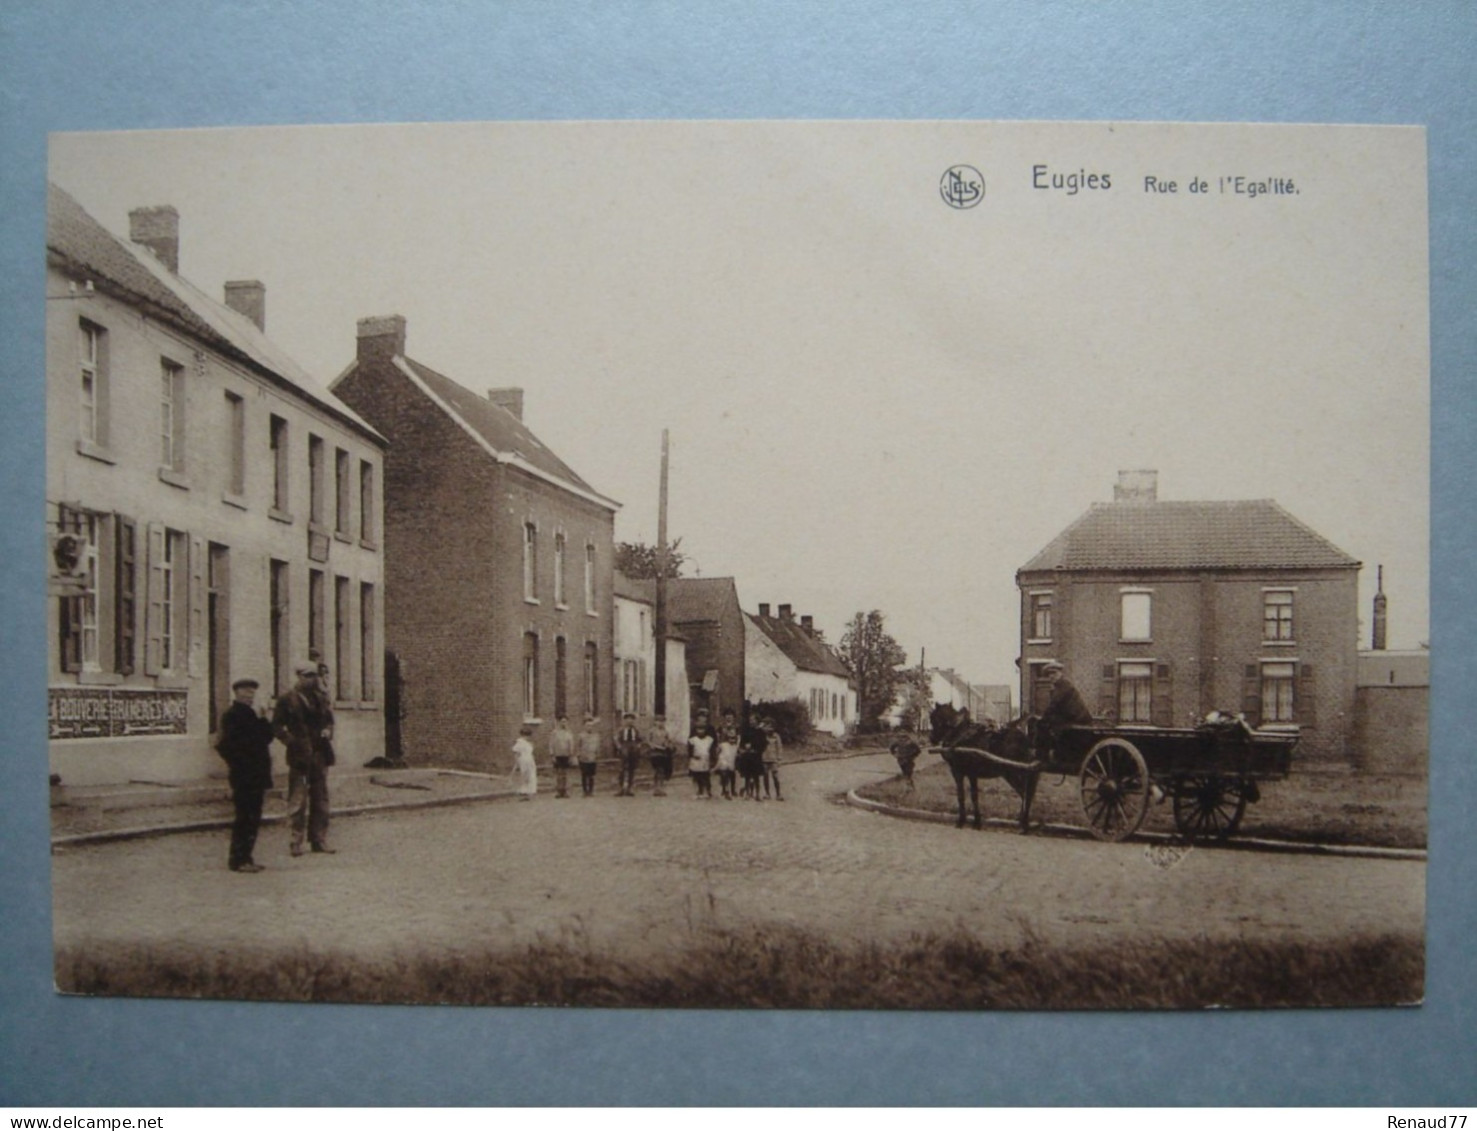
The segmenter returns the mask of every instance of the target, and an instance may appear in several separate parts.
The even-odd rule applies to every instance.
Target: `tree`
[[[658,547],[638,542],[618,542],[615,546],[615,568],[629,577],[635,579],[655,579],[658,575]],[[681,539],[677,538],[668,546],[667,578],[681,577],[686,558],[679,550]]]
[[[932,679],[928,672],[920,667],[909,667],[899,674],[903,689],[905,707],[902,724],[912,730],[921,732],[929,729],[931,712],[934,705],[932,694]]]
[[[860,726],[862,730],[877,730],[880,718],[892,705],[901,676],[897,668],[907,660],[904,649],[885,631],[885,614],[875,609],[868,613],[856,613],[847,626],[839,646],[839,653],[851,671],[857,685]]]

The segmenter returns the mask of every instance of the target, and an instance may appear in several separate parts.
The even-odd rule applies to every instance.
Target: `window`
[[[360,539],[362,543],[373,544],[376,534],[374,478],[374,465],[365,459],[360,461]]]
[[[1295,687],[1296,665],[1292,662],[1273,662],[1261,664],[1261,723],[1293,722],[1295,718]]]
[[[1264,614],[1264,642],[1293,642],[1293,592],[1289,590],[1268,590],[1263,592]]]
[[[374,678],[376,667],[376,649],[374,637],[375,611],[375,597],[373,583],[360,583],[360,618],[359,622],[361,699],[365,701],[374,701],[377,693]]]
[[[1151,594],[1143,591],[1126,591],[1121,594],[1121,624],[1120,639],[1126,641],[1147,641],[1151,639]]]
[[[554,545],[554,602],[556,606],[562,608],[567,606],[567,600],[565,580],[566,536],[561,532],[555,534]]]
[[[83,319],[79,324],[79,440],[85,445],[101,447],[107,444],[107,410],[106,330]]]
[[[338,576],[335,580],[335,656],[337,669],[334,696],[342,701],[351,698],[352,687],[350,668],[353,654],[351,638],[352,625],[351,618],[351,585],[348,577]]]
[[[335,470],[336,507],[335,520],[335,532],[345,538],[350,537],[351,527],[351,462],[349,453],[342,449],[336,449]]]
[[[595,562],[596,550],[594,544],[587,544],[585,550],[584,575],[584,596],[586,613],[596,613],[595,594]]]
[[[639,713],[639,698],[638,665],[636,661],[628,659],[622,662],[621,707],[622,712]]]
[[[598,655],[597,646],[592,642],[587,642],[584,649],[584,684],[586,711],[592,715],[599,715],[599,704]]]
[[[523,539],[523,576],[524,600],[537,603],[537,526],[532,523],[525,523]]]
[[[1118,664],[1118,721],[1122,723],[1152,723],[1152,698],[1153,664],[1145,662],[1127,662]]]
[[[60,599],[61,666],[63,671],[100,671],[98,616],[99,599],[98,536],[100,523],[94,514],[65,507],[58,507],[58,532],[76,535],[80,546],[75,566],[71,570],[74,588]]]
[[[526,719],[538,718],[538,660],[539,640],[537,634],[530,632],[523,635],[523,661],[522,672],[523,714]]]
[[[228,455],[227,472],[228,476],[227,493],[237,497],[245,495],[245,401],[240,395],[225,391]]]
[[[555,639],[555,718],[567,716],[568,712],[567,701],[567,640],[562,636]]]
[[[183,471],[185,464],[185,397],[184,368],[167,360],[161,360],[160,379],[160,468],[178,472]]]
[[[186,559],[188,554],[186,536],[174,530],[166,530],[163,537],[160,579],[161,615],[159,635],[160,649],[160,666],[164,672],[173,672],[182,665],[183,656],[181,650],[184,640],[185,605],[184,598],[187,581]]]
[[[321,527],[324,523],[325,513],[325,452],[324,441],[320,437],[310,434],[308,439],[310,486],[310,524]]]
[[[289,477],[290,466],[289,459],[289,433],[287,421],[273,414],[270,418],[270,445],[273,456],[274,479],[273,496],[273,508],[284,515],[290,514]]]
[[[1030,640],[1050,640],[1052,636],[1052,623],[1053,593],[1031,593],[1030,598]]]
[[[309,653],[322,656],[324,652],[326,621],[326,583],[324,571],[316,569],[309,569],[309,608],[308,643]]]
[[[287,657],[290,639],[288,563],[273,559],[270,563],[269,626],[272,675],[272,689],[279,695],[287,689],[288,661]]]

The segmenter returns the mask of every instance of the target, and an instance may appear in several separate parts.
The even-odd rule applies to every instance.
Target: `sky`
[[[230,278],[265,282],[268,334],[326,385],[352,361],[357,318],[396,313],[407,318],[407,354],[474,390],[521,385],[531,428],[598,491],[621,502],[616,538],[654,542],[662,429],[671,432],[670,530],[701,576],[735,576],[744,608],[787,602],[837,641],[854,612],[879,608],[912,661],[953,667],[972,682],[1015,684],[1019,607],[1014,572],[1093,503],[1110,501],[1119,469],[1157,469],[1161,499],[1272,498],[1361,562],[1361,643],[1367,646],[1375,564],[1384,564],[1392,649],[1429,639],[1429,321],[1424,133],[1395,127],[993,123],[571,122],[275,128],[51,135],[50,175],[108,228],[126,236],[130,207],[171,203],[181,212],[180,274],[214,296]],[[944,170],[966,163],[986,186],[973,208],[952,208],[938,191]]]

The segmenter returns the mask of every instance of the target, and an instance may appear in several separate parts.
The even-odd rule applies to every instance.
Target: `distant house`
[[[843,737],[857,721],[858,706],[856,692],[850,671],[817,635],[810,615],[796,619],[789,604],[778,605],[777,616],[771,616],[769,604],[759,604],[759,613],[748,618],[752,627],[746,643],[746,679],[751,703],[770,702],[798,699],[807,706],[813,728]]]
[[[1039,713],[1050,690],[1039,675],[1046,660],[1058,659],[1102,720],[1167,726],[1187,724],[1213,710],[1243,711],[1254,725],[1300,728],[1302,760],[1346,760],[1353,726],[1357,648],[1357,583],[1360,563],[1271,501],[1159,501],[1155,472],[1123,472],[1112,503],[1094,505],[1016,573],[1021,603],[1021,699],[1028,709]]]
[[[316,649],[330,667],[341,758],[362,761],[383,754],[382,557],[379,543],[383,436],[294,362],[265,335],[266,291],[257,281],[227,282],[222,303],[205,295],[179,274],[179,214],[168,205],[132,211],[128,241],[110,233],[66,192],[51,185],[48,198],[46,295],[47,381],[46,522],[53,549],[47,606],[50,767],[70,785],[194,779],[225,772],[211,745],[234,679],[255,678],[263,707],[295,681],[294,667]]]
[[[655,580],[629,578],[618,570],[614,574],[614,637],[616,710],[621,713],[630,712],[640,718],[643,729],[656,709],[656,651]],[[690,732],[690,688],[686,666],[686,642],[680,635],[669,633],[666,642],[666,677],[665,714],[669,732],[680,741]]]
[[[525,723],[545,737],[558,714],[596,715],[608,730],[614,706],[613,521],[618,504],[598,492],[536,437],[523,420],[523,390],[498,387],[481,396],[406,355],[406,322],[398,316],[362,319],[358,324],[356,358],[332,385],[335,392],[391,441],[385,460],[384,541],[386,588],[385,636],[403,680],[401,742],[407,759],[501,769],[511,764],[510,748]]]
[[[987,718],[998,723],[1004,723],[1015,717],[1011,690],[1008,685],[993,685],[973,684],[964,679],[954,668],[926,668],[931,703],[949,705],[957,710],[968,709],[972,717],[978,719]],[[890,727],[900,726],[908,718],[911,690],[911,683],[901,686],[891,708],[884,717]],[[899,674],[907,676],[916,675],[917,668]],[[923,729],[927,729],[927,719],[921,721]]]
[[[745,699],[745,617],[740,607],[735,583],[732,577],[673,578],[667,584],[668,627],[685,639],[691,710],[707,709],[715,719],[728,706],[741,713]]]

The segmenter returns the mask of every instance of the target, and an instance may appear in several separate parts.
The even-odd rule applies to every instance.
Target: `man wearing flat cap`
[[[285,744],[289,775],[288,803],[291,829],[290,851],[293,856],[303,855],[305,835],[312,851],[319,853],[333,853],[326,839],[330,816],[327,771],[333,759],[331,742],[332,716],[317,685],[320,678],[319,663],[309,661],[296,666],[297,684],[278,699],[272,725],[276,737]]]
[[[1057,737],[1066,727],[1074,725],[1092,725],[1094,718],[1077,688],[1065,675],[1063,665],[1053,659],[1042,666],[1042,675],[1052,687],[1051,695],[1041,718],[1040,727],[1048,749],[1054,747]]]
[[[252,859],[262,813],[264,794],[272,785],[270,746],[274,736],[272,724],[253,706],[258,683],[255,679],[243,678],[232,683],[233,702],[221,716],[216,749],[227,765],[235,813],[227,865],[231,871],[251,874],[263,869]]]

